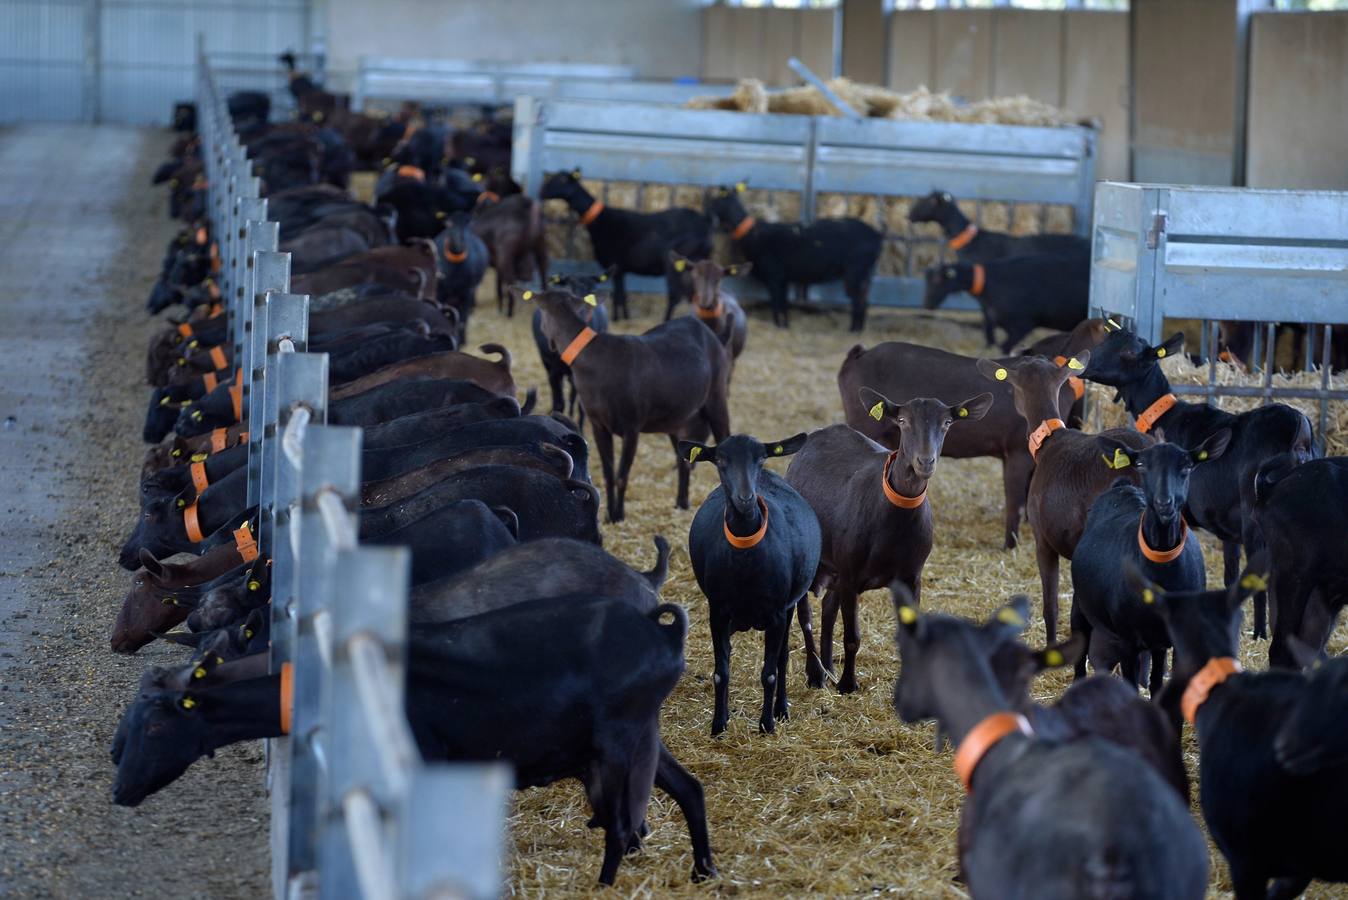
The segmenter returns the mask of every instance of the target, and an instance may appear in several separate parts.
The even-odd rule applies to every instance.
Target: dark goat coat
[[[407,378],[386,383],[360,394],[344,399],[329,401],[328,424],[370,426],[391,421],[402,416],[462,403],[481,403],[493,400],[496,396],[471,382],[460,379],[444,378],[433,379]]]
[[[751,273],[769,292],[774,324],[788,326],[787,286],[842,280],[851,305],[850,329],[858,332],[864,327],[871,279],[883,245],[883,237],[879,232],[855,218],[826,218],[810,223],[756,223],[735,242],[753,266]],[[711,200],[713,215],[724,230],[734,233],[749,216],[735,191],[719,187]]]
[[[668,254],[673,250],[686,257],[697,259],[709,257],[712,249],[711,223],[708,217],[692,209],[676,208],[656,213],[644,213],[605,206],[587,226],[596,261],[605,269],[612,267],[614,274],[614,319],[630,318],[627,303],[625,277],[627,273],[666,276],[669,302],[674,306],[682,297],[682,285],[669,261]],[[542,199],[562,199],[579,215],[584,216],[597,199],[582,187],[578,172],[556,173],[548,178],[539,194]]]
[[[999,346],[1003,353],[1010,353],[1035,327],[1047,327],[1065,331],[1071,330],[1086,319],[1088,313],[1090,260],[1041,255],[1008,258],[982,264],[985,273],[983,286],[975,298],[981,307],[991,328],[1001,327],[1007,335]],[[949,294],[973,289],[975,280],[974,264],[957,263],[928,268],[924,306],[928,309],[937,309]]]
[[[392,448],[364,451],[362,455],[362,476],[369,480],[378,480],[406,473],[440,459],[451,457],[466,450],[487,447],[517,446],[531,442],[552,443],[566,451],[574,461],[576,479],[589,482],[587,445],[583,437],[552,418],[541,416],[522,416],[514,418],[488,420],[435,433],[428,439]]]

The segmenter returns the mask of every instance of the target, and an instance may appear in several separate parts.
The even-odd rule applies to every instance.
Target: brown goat
[[[1111,429],[1097,436],[1066,428],[1060,416],[1062,387],[1075,372],[1083,371],[1091,353],[1082,350],[1062,365],[1041,357],[1029,356],[1006,360],[978,360],[978,370],[989,380],[1010,385],[1015,408],[1025,421],[1035,423],[1026,444],[1035,461],[1026,503],[1027,517],[1035,537],[1037,562],[1041,581],[1044,621],[1048,640],[1055,641],[1059,614],[1058,585],[1060,558],[1071,559],[1083,532],[1087,516],[1094,500],[1121,476],[1137,481],[1133,468],[1114,468],[1097,437],[1111,438],[1134,450],[1142,450],[1155,440],[1130,428]]]
[[[581,404],[591,423],[604,474],[610,522],[621,522],[628,478],[641,432],[668,434],[678,462],[677,508],[687,509],[690,463],[678,453],[678,440],[704,441],[709,431],[718,443],[729,435],[728,386],[730,363],[725,349],[711,331],[692,319],[673,319],[636,336],[594,332],[572,307],[568,291],[521,292],[522,299],[536,299],[543,315],[541,325],[545,337],[571,369]],[[613,435],[623,438],[622,455],[615,475],[613,460]]]
[[[506,289],[517,282],[530,280],[536,270],[540,281],[545,281],[547,276],[547,254],[541,202],[522,194],[516,194],[494,200],[484,193],[474,211],[471,228],[488,248],[491,267],[495,270],[498,310],[513,317],[515,297]]]
[[[736,298],[724,285],[723,280],[726,275],[733,277],[748,275],[753,263],[743,263],[723,268],[711,260],[690,260],[672,249],[669,253],[672,268],[683,278],[684,289],[691,298],[692,313],[716,334],[729,353],[732,370],[735,362],[743,351],[747,340],[747,318]]]
[[[923,394],[951,402],[989,387],[977,371],[977,359],[923,346],[900,342],[884,342],[867,351],[860,343],[850,350],[837,376],[846,423],[866,436],[890,448],[899,446],[900,433],[888,419],[875,420],[858,399],[858,390],[866,385],[888,396],[911,396]],[[992,457],[1002,460],[1005,507],[1004,545],[1008,550],[1018,544],[1020,523],[1034,462],[1026,448],[1027,429],[1025,421],[1014,408],[1009,385],[999,382],[991,386],[995,402],[988,415],[978,424],[967,424],[948,437],[941,452],[949,458]],[[1068,414],[1075,398],[1070,388],[1065,385],[1059,398],[1064,416]]]
[[[807,646],[807,682],[812,686],[822,686],[822,667],[832,669],[832,631],[839,607],[843,613],[845,662],[837,690],[844,694],[857,690],[855,663],[860,641],[856,605],[861,592],[888,587],[897,581],[919,601],[922,571],[932,546],[932,514],[926,492],[949,429],[965,428],[983,418],[993,404],[993,394],[984,392],[952,406],[938,399],[917,398],[898,405],[871,388],[858,390],[859,401],[874,420],[886,420],[901,436],[892,452],[847,425],[833,425],[811,433],[804,449],[794,457],[785,478],[809,503],[818,517],[822,535],[820,562],[812,591],[823,594],[820,655],[816,656],[809,626],[808,601],[798,611]]]
[[[297,276],[292,281],[292,292],[313,295],[325,294],[354,285],[379,283],[412,294],[420,299],[435,302],[437,278],[434,247],[428,240],[409,246],[392,246],[380,247],[342,260],[330,266]]]
[[[555,476],[564,482],[572,477],[574,460],[564,449],[553,444],[543,443],[526,446],[476,448],[434,461],[404,474],[366,483],[362,487],[362,507],[382,507],[402,500],[455,473],[484,465],[505,465],[539,470]]]
[[[436,378],[455,378],[469,380],[486,390],[503,397],[516,397],[516,386],[511,373],[512,356],[503,345],[489,343],[479,346],[480,351],[499,355],[499,360],[486,360],[461,351],[449,351],[422,356],[391,364],[331,390],[330,400],[339,400],[360,394],[397,379],[411,377]]]

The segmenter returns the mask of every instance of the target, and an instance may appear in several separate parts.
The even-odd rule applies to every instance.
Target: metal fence
[[[588,179],[712,187],[750,178],[753,189],[799,192],[802,221],[814,220],[818,196],[830,192],[886,198],[924,195],[939,187],[961,199],[1070,205],[1076,229],[1084,235],[1090,219],[1095,166],[1096,132],[1084,127],[1048,128],[907,121],[825,116],[763,115],[570,100],[553,100],[524,96],[516,100],[512,174],[528,193],[536,195],[547,173],[580,168]],[[921,306],[923,284],[918,272],[902,276],[876,276],[871,293],[872,305]],[[844,301],[840,284],[812,287],[809,295],[825,301]],[[663,280],[628,276],[633,289],[663,292]],[[736,283],[742,296],[764,296],[755,283]],[[970,298],[953,308],[977,308]],[[886,240],[903,243],[903,237],[889,232]]]
[[[267,220],[267,202],[227,116],[220,85],[204,54],[199,56],[197,98],[209,188],[209,215],[222,260],[220,280],[228,311],[249,437],[249,503],[258,505],[258,543],[272,565],[271,669],[292,663],[294,704],[290,735],[269,745],[269,779],[272,797],[272,867],[274,895],[366,898],[495,897],[499,892],[506,802],[514,781],[507,765],[427,765],[421,761],[403,710],[404,666],[410,556],[406,547],[362,547],[358,541],[361,429],[324,426],[328,392],[328,355],[308,353],[308,296],[289,294],[290,257],[277,251],[278,224]]]
[[[1090,302],[1094,312],[1131,319],[1138,333],[1154,345],[1162,339],[1165,317],[1203,320],[1201,354],[1209,363],[1207,385],[1174,385],[1175,392],[1201,395],[1307,399],[1318,401],[1320,434],[1326,427],[1330,401],[1348,401],[1348,389],[1331,387],[1332,325],[1348,324],[1348,193],[1118,183],[1104,182],[1096,188]],[[1252,358],[1246,361],[1263,375],[1261,385],[1220,385],[1216,379],[1218,321],[1255,323]],[[1319,372],[1318,387],[1274,386],[1277,322],[1306,326],[1301,368]]]
[[[630,66],[570,63],[511,63],[507,62],[362,56],[360,60],[353,91],[352,107],[360,111],[373,102],[414,100],[428,104],[509,106],[520,96],[680,105],[696,95],[727,95],[735,89],[733,85],[704,84],[691,80],[667,81],[637,80],[637,70]]]

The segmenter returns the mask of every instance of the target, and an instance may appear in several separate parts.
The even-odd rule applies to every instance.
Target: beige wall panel
[[[1062,106],[1075,113],[1099,119],[1102,125],[1098,146],[1097,177],[1103,180],[1128,180],[1128,23],[1126,14],[1112,12],[1072,11],[1065,14],[1065,41]]]
[[[933,90],[943,90],[973,99],[980,99],[988,96],[991,89],[991,61],[993,12],[981,10],[949,10],[936,17],[935,60]]]
[[[708,80],[733,80],[736,76],[738,62],[730,16],[737,10],[718,5],[704,8],[702,12],[702,78]]]
[[[1247,181],[1250,187],[1287,188],[1348,189],[1348,64],[1348,13],[1317,13],[1256,15],[1252,25],[1248,106]]]
[[[895,90],[910,91],[922,85],[932,86],[933,80],[933,50],[936,12],[915,10],[893,11],[889,17],[889,37],[888,46],[887,85]]]
[[[835,10],[801,10],[795,12],[799,22],[798,41],[797,45],[799,58],[818,75],[826,80],[834,75],[834,39],[837,17]]]
[[[886,77],[886,38],[884,0],[843,0],[842,74],[855,81],[873,84],[883,84]]]
[[[994,12],[995,39],[993,53],[991,96],[1010,96],[1023,94],[1056,105],[1061,103],[1062,58],[1064,15],[1058,12],[1006,9]]]
[[[770,86],[782,86],[794,84],[798,80],[787,64],[788,59],[798,53],[800,21],[795,10],[769,8],[752,10],[763,34],[763,47],[759,58],[756,76],[761,78]]]

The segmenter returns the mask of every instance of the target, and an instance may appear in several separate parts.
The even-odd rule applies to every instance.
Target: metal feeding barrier
[[[1220,396],[1315,400],[1319,407],[1318,433],[1324,435],[1330,403],[1348,401],[1348,388],[1335,388],[1331,380],[1334,326],[1340,326],[1340,340],[1348,340],[1348,194],[1348,193],[1102,182],[1096,189],[1090,295],[1092,313],[1127,318],[1142,337],[1154,345],[1163,339],[1164,318],[1200,319],[1203,323],[1200,355],[1208,364],[1208,383],[1199,385],[1174,384],[1174,392],[1213,398]],[[1222,385],[1217,378],[1219,322],[1254,326],[1248,365],[1262,376],[1259,385]],[[1304,328],[1298,367],[1319,374],[1317,386],[1273,386],[1278,324]]]
[[[275,897],[493,898],[500,893],[505,809],[514,778],[506,764],[425,764],[419,755],[403,706],[410,552],[404,547],[366,547],[358,542],[362,429],[325,426],[328,391],[328,355],[308,352],[308,296],[290,294],[290,255],[277,252],[279,225],[267,219],[267,202],[230,120],[212,68],[199,51],[197,77],[198,122],[208,186],[208,215],[221,260],[217,278],[226,304],[248,437],[248,503],[257,507],[254,528],[260,552],[270,558],[272,581],[270,670],[292,666],[293,706],[289,736],[271,741],[268,750],[272,813],[272,872]]]
[[[838,193],[886,198],[920,196],[941,188],[962,200],[1071,205],[1078,234],[1087,234],[1094,186],[1096,133],[1088,127],[1055,128],[890,120],[852,116],[809,116],[666,108],[641,104],[603,103],[521,96],[515,106],[512,175],[530,195],[537,196],[547,173],[580,169],[587,179],[708,187],[733,184],[751,176],[750,188],[800,193],[802,221],[814,221],[819,194]],[[883,306],[921,307],[924,283],[918,272],[902,276],[875,276],[870,303]],[[808,296],[826,302],[847,302],[839,284],[812,286]],[[663,278],[628,276],[630,290],[664,292]],[[735,281],[740,296],[759,298],[767,295],[754,281]],[[970,297],[951,298],[950,308],[978,309]],[[593,268],[595,263],[561,260],[558,269]],[[885,240],[904,244],[902,237],[889,232]]]

